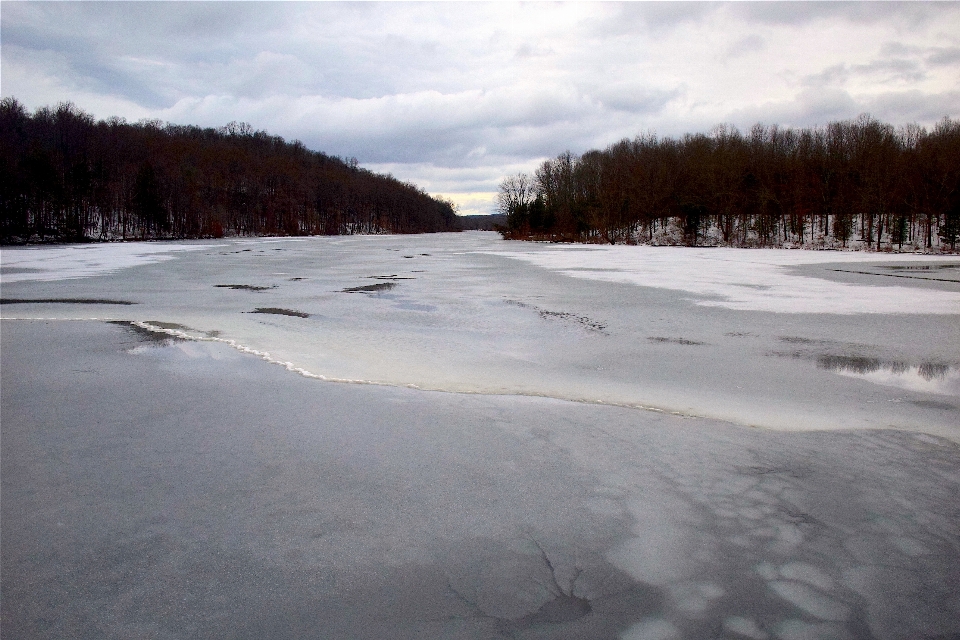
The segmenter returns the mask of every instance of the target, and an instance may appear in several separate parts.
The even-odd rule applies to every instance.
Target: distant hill
[[[505,227],[507,224],[507,216],[502,214],[492,214],[488,215],[481,215],[459,216],[458,223],[461,229],[466,230],[481,230],[492,231],[497,229],[497,227]]]
[[[355,159],[343,159],[306,149],[299,141],[289,142],[238,122],[216,129],[148,121],[131,124],[117,117],[99,121],[67,102],[29,114],[15,98],[0,101],[0,242],[220,237],[226,235],[295,235],[375,233],[415,233],[459,230],[452,202],[432,197],[414,185],[361,168]]]

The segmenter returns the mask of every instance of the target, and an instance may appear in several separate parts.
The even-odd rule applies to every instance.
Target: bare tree
[[[533,182],[527,174],[521,173],[505,178],[500,184],[497,199],[498,212],[507,216],[508,226],[512,231],[518,231],[528,226],[529,205],[536,195]]]

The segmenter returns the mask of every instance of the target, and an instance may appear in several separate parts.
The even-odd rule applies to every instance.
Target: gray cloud
[[[718,3],[690,1],[688,2],[649,2],[627,3],[618,5],[618,10],[609,19],[602,22],[603,33],[631,33],[642,32],[659,33],[676,29],[688,24],[702,21],[711,14],[719,10]]]
[[[938,2],[834,1],[822,1],[818,2],[755,2],[733,3],[734,10],[752,21],[769,24],[790,25],[798,25],[813,22],[835,23],[839,21],[864,24],[873,24],[887,22],[894,18],[901,25],[914,27],[930,23],[944,13],[956,13],[956,7],[950,2]]]
[[[887,81],[896,80],[912,82],[923,80],[926,76],[919,63],[915,61],[901,58],[878,60],[865,64],[852,67],[853,72],[857,74],[866,74],[878,76],[879,81]]]
[[[748,129],[753,123],[776,124],[797,128],[824,125],[828,122],[849,119],[869,110],[866,105],[856,100],[847,91],[836,89],[805,89],[785,100],[758,105],[730,112],[727,120],[742,129]]]
[[[945,117],[951,117],[956,118],[957,106],[960,102],[960,91],[956,90],[939,94],[932,94],[918,90],[883,93],[866,102],[867,110],[873,115],[889,122],[900,123],[933,123]]]
[[[492,190],[503,175],[530,168],[566,149],[578,153],[650,130],[666,136],[708,130],[719,121],[747,128],[756,121],[801,126],[854,117],[863,110],[897,125],[911,120],[929,124],[958,110],[956,69],[960,61],[960,37],[942,30],[960,17],[957,5],[946,3],[635,3],[615,4],[208,2],[5,2],[0,17],[3,96],[16,96],[31,108],[69,99],[100,117],[115,115],[214,126],[237,120],[336,155],[350,156],[441,192]]]
[[[751,34],[740,39],[728,46],[724,52],[727,57],[736,58],[748,53],[762,50],[766,45],[766,41],[760,36],[756,34]]]
[[[849,65],[841,63],[833,65],[814,74],[807,76],[802,79],[802,84],[806,86],[815,87],[823,87],[842,83],[851,77],[851,73]]]
[[[603,106],[611,109],[640,115],[655,114],[660,113],[672,101],[681,96],[684,92],[680,87],[666,90],[646,87],[639,83],[631,82],[619,82],[608,86],[599,88],[593,93],[601,102]]]
[[[878,59],[865,64],[853,65],[835,65],[804,79],[804,84],[808,86],[821,87],[836,85],[842,85],[855,78],[869,78],[876,86],[892,82],[918,82],[926,78],[927,74],[918,61],[901,58],[893,59]]]
[[[932,49],[927,58],[927,62],[932,65],[939,66],[951,66],[955,68],[960,64],[960,47],[940,47]]]

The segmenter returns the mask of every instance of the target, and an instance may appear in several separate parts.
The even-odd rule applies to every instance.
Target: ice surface
[[[785,578],[806,583],[823,590],[831,590],[835,588],[835,582],[832,578],[816,567],[811,565],[799,562],[792,562],[781,567],[780,574]]]
[[[733,634],[755,640],[765,640],[768,636],[757,624],[754,620],[737,616],[733,616],[723,621],[723,625],[724,629]]]
[[[327,637],[631,637],[880,638],[959,634],[957,510],[960,463],[955,442],[960,442],[960,284],[953,281],[956,258],[831,252],[579,246],[503,242],[491,233],[416,236],[256,239],[4,249],[0,255],[3,308],[3,606],[24,620],[54,620],[47,637],[81,635],[89,622],[102,635],[300,637],[323,628]],[[68,604],[57,614],[42,608],[59,600]]]
[[[777,637],[783,640],[842,640],[850,636],[836,625],[828,623],[812,623],[796,619],[792,619],[779,624],[775,631]]]
[[[660,619],[650,619],[636,624],[626,631],[621,637],[624,640],[676,640],[682,637],[678,629],[668,621]]]
[[[799,582],[783,581],[775,581],[770,583],[770,587],[781,597],[813,616],[823,620],[843,621],[849,617],[849,607],[826,596],[810,586]]]
[[[322,383],[245,354],[201,324],[185,324],[187,309],[163,310],[156,300],[173,301],[187,279],[165,289],[153,265],[143,265],[120,287],[111,274],[100,288],[140,298],[134,310],[161,333],[129,323],[4,320],[2,327],[2,508],[3,637],[514,638],[874,638],[949,637],[958,634],[960,449],[949,440],[900,430],[777,431],[650,411],[538,397],[424,392],[395,386]],[[218,290],[213,283],[270,284],[232,271],[199,283],[190,305],[208,296],[246,296],[247,303],[221,308],[247,322],[296,323],[311,318],[242,314],[283,291]],[[808,367],[819,381],[851,383],[801,358],[770,357],[768,361]],[[53,283],[32,284],[17,296],[43,299],[67,293]],[[582,316],[598,311],[539,298],[529,304]],[[765,349],[810,329],[777,326]],[[623,324],[609,323],[609,337],[576,326],[585,341],[623,335]],[[703,346],[653,345],[677,356]],[[283,308],[307,308],[310,296],[289,297]],[[541,329],[553,320],[532,312],[524,320]],[[167,341],[165,331],[194,335],[202,340]],[[46,311],[14,304],[3,313]],[[337,293],[349,284],[339,280],[323,286]],[[334,304],[314,311],[334,317]]]
[[[223,342],[309,377],[470,393],[527,395],[637,407],[780,429],[895,428],[915,430],[960,440],[958,288],[947,275],[934,280],[878,276],[867,272],[928,275],[956,262],[941,257],[805,251],[576,246],[504,242],[491,233],[280,239],[233,239],[190,244],[155,243],[13,249],[2,251],[4,299],[128,299],[134,305],[8,304],[1,311],[6,318],[98,318],[133,321],[186,337]],[[19,273],[25,264],[44,272]]]

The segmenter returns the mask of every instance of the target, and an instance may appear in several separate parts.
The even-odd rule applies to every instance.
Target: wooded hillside
[[[68,103],[30,113],[14,98],[0,101],[0,242],[55,240],[64,241],[122,239],[219,237],[225,235],[286,235],[376,233],[413,233],[457,230],[453,204],[430,196],[415,186],[359,167],[355,159],[345,160],[308,150],[299,142],[288,142],[240,122],[216,129],[143,121],[131,124],[117,117],[99,121]]]
[[[867,249],[955,249],[960,232],[960,122],[944,119],[931,132],[913,124],[898,130],[864,115],[854,121],[834,122],[824,127],[798,130],[756,124],[746,135],[729,126],[717,126],[710,135],[686,135],[679,139],[645,135],[576,157],[568,152],[543,163],[533,176],[518,174],[501,182],[498,209],[510,218],[504,233],[507,238],[741,246],[796,246],[845,247],[853,243]]]

